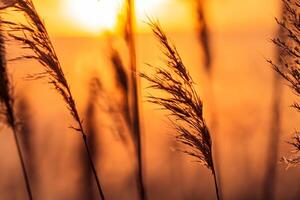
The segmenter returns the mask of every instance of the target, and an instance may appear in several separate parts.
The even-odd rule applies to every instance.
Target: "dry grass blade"
[[[212,142],[210,134],[203,117],[203,104],[194,87],[194,83],[177,50],[173,45],[171,45],[167,37],[160,27],[158,23],[151,21],[149,24],[154,34],[160,43],[164,54],[166,58],[165,61],[165,68],[149,66],[153,69],[154,72],[151,76],[141,72],[141,77],[150,82],[150,88],[158,90],[166,94],[166,97],[152,96],[148,96],[148,101],[157,105],[169,112],[169,117],[177,132],[176,139],[188,147],[182,151],[191,156],[196,157],[198,161],[212,171],[214,177],[217,195],[219,200],[218,186],[217,185],[215,170],[212,155]]]
[[[17,134],[17,127],[14,108],[14,103],[13,88],[8,74],[7,67],[5,52],[5,41],[2,28],[2,22],[0,25],[0,81],[0,112],[5,120],[5,124],[6,124],[12,129],[17,148],[18,154],[21,164],[23,174],[29,199],[33,199],[27,171],[25,165],[24,159],[22,153],[19,140]]]
[[[87,137],[84,131],[82,122],[78,113],[76,105],[69,86],[62,69],[61,65],[57,56],[46,28],[35,8],[32,0],[19,0],[18,3],[13,5],[14,10],[23,14],[27,18],[27,23],[17,23],[10,21],[4,21],[6,29],[11,37],[22,44],[24,49],[28,49],[33,51],[33,55],[28,55],[20,57],[19,59],[34,59],[38,61],[44,68],[44,72],[36,74],[29,76],[29,78],[34,79],[46,78],[52,86],[63,98],[66,104],[66,105],[77,124],[77,127],[70,127],[82,134],[83,141],[88,155],[90,165],[93,171],[93,172],[101,198],[104,199],[104,196],[96,170],[91,157],[89,148],[87,142]]]
[[[300,92],[300,61],[299,63],[300,55],[300,47],[299,49],[300,41],[300,28],[299,17],[300,1],[296,0],[283,0],[283,4],[285,8],[286,12],[284,18],[281,20],[276,19],[277,22],[282,29],[287,33],[287,40],[282,40],[281,38],[277,38],[273,39],[273,43],[280,48],[283,53],[279,64],[271,62],[273,61],[268,61],[274,69],[280,75],[287,81],[294,92],[299,98]],[[291,161],[290,164],[295,165],[298,161],[300,164],[300,155],[298,159],[295,159],[295,154],[292,159],[286,158],[282,158],[287,162]],[[295,102],[294,106],[298,112],[299,110],[299,104]],[[299,146],[293,145],[296,151],[300,151]],[[297,131],[295,134],[299,134]]]

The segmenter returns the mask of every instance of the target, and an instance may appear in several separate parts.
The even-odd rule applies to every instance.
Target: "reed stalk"
[[[14,138],[17,149],[17,151],[19,158],[24,179],[28,196],[29,199],[32,200],[33,198],[31,187],[23,155],[21,148],[20,142],[18,136],[15,110],[14,109],[14,103],[13,88],[8,73],[7,68],[5,46],[5,41],[3,33],[2,25],[2,21],[0,25],[1,26],[0,31],[0,102],[1,114],[4,115],[5,120],[6,120],[5,124],[7,124],[11,129],[13,133]]]
[[[88,137],[88,142],[91,152],[92,157],[95,163],[97,163],[99,154],[98,156],[97,139],[98,139],[97,134],[97,118],[96,120],[97,113],[96,106],[98,99],[98,88],[96,84],[98,80],[95,78],[91,78],[89,85],[89,90],[87,105],[85,111],[85,127]],[[81,169],[82,171],[81,175],[80,188],[82,192],[82,195],[80,199],[89,199],[93,200],[96,197],[93,189],[93,182],[94,180],[93,173],[88,162],[86,154],[85,149],[81,144],[79,147],[79,161],[81,165]]]
[[[34,80],[43,78],[47,79],[49,84],[62,96],[70,113],[77,125],[77,127],[72,126],[71,128],[82,135],[83,146],[85,147],[89,162],[91,168],[96,182],[99,193],[99,197],[103,200],[105,199],[104,195],[92,157],[87,140],[87,136],[83,128],[83,123],[80,118],[74,98],[69,85],[62,69],[61,65],[57,56],[49,35],[45,26],[34,6],[32,0],[20,0],[12,6],[16,12],[23,13],[27,20],[27,23],[17,23],[10,21],[4,21],[5,25],[10,37],[19,42],[20,42],[23,48],[31,50],[34,54],[30,55],[25,55],[16,59],[33,59],[38,61],[44,68],[44,72],[30,75],[27,77]]]
[[[126,33],[126,37],[129,50],[130,57],[131,75],[132,99],[132,127],[131,131],[133,132],[133,136],[135,141],[137,157],[137,180],[139,187],[139,194],[141,200],[147,200],[146,188],[144,184],[143,173],[144,167],[143,163],[142,146],[142,137],[140,125],[140,120],[139,101],[138,94],[139,96],[138,87],[138,76],[136,73],[137,69],[136,56],[135,35],[134,37],[135,29],[135,7],[134,0],[127,0],[127,14]]]
[[[212,173],[214,181],[217,199],[221,199],[218,185],[217,176],[213,159],[212,150],[212,142],[210,133],[203,117],[203,103],[196,91],[194,86],[194,82],[183,62],[175,46],[171,45],[166,35],[163,31],[158,23],[150,20],[149,24],[153,32],[160,44],[164,55],[165,67],[155,67],[148,64],[149,68],[153,70],[153,74],[149,75],[142,73],[139,75],[150,83],[149,88],[155,89],[167,95],[167,97],[155,96],[150,95],[147,98],[149,102],[159,106],[168,112],[168,116],[176,132],[176,140],[184,145],[187,148],[181,151],[197,159],[197,162],[207,167]]]

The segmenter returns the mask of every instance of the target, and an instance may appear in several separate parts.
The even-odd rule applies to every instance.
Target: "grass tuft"
[[[220,199],[218,189],[215,170],[212,153],[212,139],[208,128],[203,117],[203,103],[201,100],[194,87],[194,82],[183,62],[175,46],[170,43],[166,35],[163,31],[158,23],[150,20],[149,24],[155,36],[161,45],[162,51],[165,57],[165,67],[156,67],[148,65],[153,71],[153,74],[149,75],[141,72],[140,76],[145,79],[150,83],[150,88],[157,90],[166,94],[166,97],[148,95],[148,101],[159,106],[168,112],[168,116],[177,133],[176,136],[176,140],[186,146],[182,151],[190,156],[195,157],[198,162],[210,169],[214,176],[217,197]]]

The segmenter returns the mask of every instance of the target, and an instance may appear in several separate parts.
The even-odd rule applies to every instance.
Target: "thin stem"
[[[142,200],[146,200],[147,199],[145,190],[143,177],[142,168],[143,170],[142,154],[141,144],[140,139],[137,145],[137,149],[138,163],[138,181],[140,185],[140,197]]]
[[[91,166],[94,177],[96,181],[97,186],[100,196],[102,200],[105,200],[104,194],[102,189],[101,186],[100,181],[98,177],[96,169],[94,163],[92,159],[91,153],[89,148],[86,135],[83,132],[83,139],[86,150],[88,157],[89,163],[90,161],[90,166]]]
[[[144,185],[143,174],[143,170],[142,147],[142,142],[140,126],[139,112],[138,91],[138,81],[136,72],[137,68],[136,59],[136,51],[135,47],[134,28],[134,0],[128,0],[128,24],[129,26],[128,43],[130,55],[130,61],[132,73],[131,77],[133,101],[132,103],[133,105],[133,131],[135,136],[136,142],[137,159],[138,161],[137,168],[138,178],[137,176],[137,181],[139,185],[140,198],[141,200],[145,200],[147,199],[145,186]]]
[[[11,128],[13,129],[13,133],[17,149],[20,161],[23,174],[25,182],[28,195],[29,200],[33,200],[32,192],[31,189],[28,176],[26,169],[24,160],[21,149],[19,140],[17,134],[16,128],[15,127]]]
[[[214,179],[215,188],[216,192],[217,200],[221,200],[219,192],[219,187],[218,186],[216,174],[214,164],[212,160],[212,171]]]
[[[102,200],[105,200],[104,193],[101,187],[100,181],[98,177],[96,169],[93,161],[91,152],[88,145],[87,137],[84,131],[83,125],[80,119],[80,117],[77,111],[75,104],[75,102],[70,89],[71,88],[67,87],[67,91],[70,97],[70,101],[73,106],[74,104],[73,111],[74,117],[78,124],[79,128],[79,130],[82,135],[83,140],[87,154],[90,165],[92,169],[93,174],[97,185],[97,188],[99,192],[100,196]]]
[[[217,135],[218,133],[219,125],[217,108],[215,100],[216,100],[214,91],[213,82],[214,82],[213,75],[210,70],[210,72],[206,75],[208,75],[208,97],[211,103],[211,105],[210,107],[212,108],[211,113],[211,132],[213,132]],[[214,167],[215,173],[218,174],[218,180],[219,184],[218,189],[219,189],[219,193],[222,194],[222,177],[220,171],[220,162],[221,158],[220,153],[221,151],[219,143],[217,137],[216,140],[214,142],[214,159],[217,165],[215,166]]]
[[[83,126],[78,113],[77,110],[78,109],[74,109],[75,118],[79,126],[79,130],[82,135],[83,140],[87,154],[90,165],[92,169],[93,174],[97,185],[97,188],[99,192],[99,194],[102,200],[106,200],[105,199],[104,193],[101,186],[100,181],[97,174],[96,168],[93,161],[91,152],[88,145],[87,137],[84,131]],[[73,99],[71,92],[69,88],[67,88],[67,89],[69,93],[71,98],[71,102],[73,102],[75,106],[75,101]]]

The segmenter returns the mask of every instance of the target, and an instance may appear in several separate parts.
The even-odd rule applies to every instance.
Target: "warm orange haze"
[[[74,36],[83,35],[85,36],[98,34],[106,30],[111,30],[115,27],[118,16],[124,2],[124,0],[42,0],[36,0],[36,5],[47,24],[51,33],[60,36],[65,35]],[[279,6],[274,0],[266,0],[258,3],[255,1],[246,1],[228,0],[224,1],[216,0],[206,1],[207,14],[213,25],[212,30],[229,29],[236,29],[240,27],[244,30],[272,28],[275,25],[270,23],[274,18],[278,12]],[[136,4],[137,23],[140,31],[147,31],[148,27],[144,23],[148,16],[159,17],[161,23],[165,23],[170,30],[179,32],[189,30],[194,30],[195,14],[189,10],[196,4],[191,0],[138,0],[134,3]]]
[[[299,128],[300,55],[299,0],[293,0],[131,0],[0,0],[1,27],[0,32],[0,117],[1,122],[0,147],[0,200],[48,199],[53,200],[170,200],[296,200],[300,199],[300,173],[299,164],[300,139]]]

